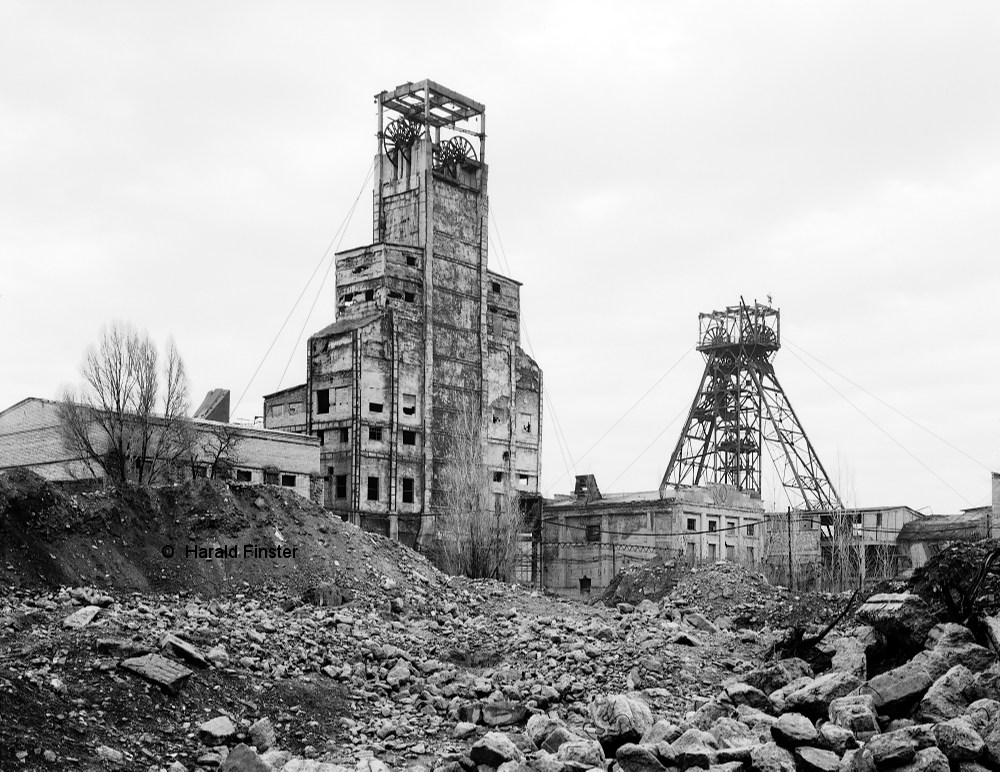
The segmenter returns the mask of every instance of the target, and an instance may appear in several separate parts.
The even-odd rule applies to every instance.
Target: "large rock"
[[[761,690],[746,683],[736,682],[725,686],[725,695],[732,704],[738,707],[744,705],[768,713],[773,711],[773,706],[767,695]]]
[[[913,759],[917,751],[917,745],[915,741],[909,734],[902,730],[897,730],[872,737],[866,744],[865,748],[872,756],[876,764],[880,768],[905,764]]]
[[[938,624],[929,632],[926,644],[934,658],[940,661],[945,671],[957,665],[965,665],[973,674],[987,669],[997,662],[997,655],[992,651],[976,643],[974,635],[966,627],[953,623]],[[937,673],[937,678],[943,673]]]
[[[89,625],[101,610],[100,606],[90,605],[77,610],[68,616],[63,621],[63,627],[70,629],[81,629]]]
[[[274,767],[264,761],[250,748],[245,744],[241,743],[230,752],[219,768],[219,772],[273,772]]]
[[[972,726],[981,734],[1000,716],[1000,702],[993,699],[978,699],[967,708],[964,715]]]
[[[861,640],[848,636],[843,636],[831,642],[833,653],[831,669],[852,673],[863,681],[867,679],[867,665],[866,646]]]
[[[580,739],[561,744],[555,758],[566,767],[572,770],[586,770],[594,768],[604,768],[606,758],[600,743],[594,740],[584,739]]]
[[[876,767],[871,753],[865,748],[854,750],[848,750],[841,760],[840,768],[840,772],[876,772]]]
[[[665,742],[670,743],[677,739],[684,732],[679,726],[663,719],[657,721],[645,732],[640,740],[640,744],[655,744],[661,742]]]
[[[893,646],[912,651],[920,648],[935,623],[930,609],[920,596],[905,593],[884,593],[870,596],[855,612],[856,619],[869,625],[879,632]]]
[[[482,720],[485,725],[493,727],[515,725],[523,722],[527,717],[527,708],[521,703],[509,701],[499,701],[495,702],[486,702],[482,704]]]
[[[790,712],[780,716],[771,731],[775,741],[784,747],[793,748],[814,743],[818,737],[817,730],[806,716],[798,713]]]
[[[977,699],[992,699],[1000,701],[1000,665],[995,664],[984,670],[976,674],[974,682],[974,688]]]
[[[924,665],[915,659],[876,676],[860,687],[860,693],[871,695],[876,711],[892,715],[900,715],[906,713],[919,702],[935,680]]]
[[[524,731],[527,736],[534,742],[536,746],[540,747],[544,741],[556,728],[565,727],[565,723],[559,718],[545,714],[539,713],[531,716],[528,720]]]
[[[197,647],[173,633],[168,632],[162,635],[159,642],[161,651],[165,653],[169,653],[194,665],[201,668],[205,668],[209,666],[209,662]]]
[[[760,743],[760,738],[744,723],[735,719],[727,718],[721,718],[709,731],[716,740],[719,749],[739,748],[744,747],[749,748]]]
[[[219,716],[199,724],[199,737],[205,745],[211,746],[215,746],[224,744],[235,736],[237,730],[235,725],[231,719],[227,716]]]
[[[976,759],[984,749],[985,744],[981,736],[965,718],[955,718],[934,725],[934,733],[938,747],[951,762],[971,761]]]
[[[820,676],[787,696],[784,707],[785,711],[795,711],[811,716],[820,716],[825,715],[831,702],[835,699],[846,695],[861,685],[862,681],[856,676],[850,673],[839,671],[831,671]]]
[[[926,722],[941,722],[963,715],[975,697],[974,686],[974,677],[971,671],[963,665],[956,665],[933,683],[921,701],[916,714],[917,719]]]
[[[709,733],[692,727],[686,731],[670,745],[675,755],[676,764],[681,770],[697,767],[708,769],[716,760],[718,744],[714,736]]]
[[[469,755],[476,764],[497,767],[508,761],[524,762],[525,756],[507,735],[497,732],[489,732],[472,746]]]
[[[841,761],[840,757],[832,751],[806,746],[795,749],[795,755],[804,769],[808,772],[837,772]]]
[[[274,727],[269,718],[261,718],[249,726],[248,733],[251,743],[256,747],[259,752],[265,752],[275,745],[276,741],[276,735]]]
[[[818,740],[821,746],[834,752],[839,756],[843,756],[847,750],[857,747],[857,741],[854,734],[848,729],[842,727],[832,722],[828,721],[821,724],[818,730],[819,735]]]
[[[157,654],[149,654],[141,657],[126,659],[121,663],[121,667],[142,677],[158,685],[167,692],[174,694],[178,693],[183,684],[193,673],[191,669]]]
[[[749,685],[759,689],[766,694],[770,694],[797,679],[805,677],[811,679],[815,676],[812,669],[805,661],[798,658],[786,658],[750,672],[742,676],[742,680]]]
[[[627,743],[618,749],[615,758],[620,768],[625,772],[665,772],[666,768],[659,760],[656,754],[650,747],[631,743]]]
[[[606,754],[612,754],[622,745],[629,743],[637,743],[643,735],[653,724],[652,712],[646,702],[634,695],[620,694],[600,696],[587,707],[598,730],[598,737]]]
[[[810,683],[815,679],[811,676],[799,676],[783,686],[769,694],[769,699],[775,712],[779,714],[783,712],[787,709],[787,700],[788,696],[798,691]]]
[[[930,747],[917,752],[913,760],[909,763],[897,768],[894,772],[950,772],[950,765],[948,759],[941,750],[936,747]]]
[[[751,767],[757,772],[796,772],[796,766],[795,759],[792,753],[774,743],[769,743],[762,745],[756,746],[751,753]]]

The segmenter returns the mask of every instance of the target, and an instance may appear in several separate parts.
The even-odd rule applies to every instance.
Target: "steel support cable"
[[[346,227],[349,215],[347,216],[338,228],[327,247],[322,254],[317,264],[309,278],[305,283],[298,297],[293,304],[286,317],[253,373],[243,391],[233,407],[232,412],[236,411],[252,385],[260,370],[276,343],[295,310],[307,291],[309,285],[315,277],[342,230]],[[359,194],[358,199],[375,167],[374,159],[365,177],[365,181]],[[351,210],[356,206],[357,198]]]
[[[794,356],[808,369],[829,387],[833,391],[852,407],[868,421],[934,477],[960,498],[971,506],[971,501],[956,489],[942,477],[930,466],[923,461],[841,392],[792,349],[790,353]]]
[[[622,471],[608,486],[609,490],[628,470],[645,455],[652,447],[673,425],[679,418],[687,412],[686,406],[672,418],[656,436]]]
[[[335,264],[335,255],[339,251],[349,225],[360,200],[362,193],[372,176],[374,169],[374,161],[359,193],[347,214],[344,221],[338,230],[339,236],[333,255],[329,255],[329,263],[298,335],[291,349],[290,355],[278,383],[277,391],[279,390],[292,360],[296,353],[303,335],[331,271]]]
[[[806,350],[790,341],[784,336],[784,342],[819,363],[853,386],[910,422],[948,447],[988,471],[993,471],[992,468],[973,457],[933,431],[865,388]]]

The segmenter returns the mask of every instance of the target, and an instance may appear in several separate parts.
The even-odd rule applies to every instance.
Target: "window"
[[[753,546],[749,546],[746,549],[748,563],[752,564],[755,562],[755,551]]]
[[[298,405],[293,403],[289,403],[287,407],[288,407],[288,412],[290,415],[295,414],[298,412]]]
[[[271,411],[272,415],[276,417],[284,415],[285,411],[285,404],[275,404],[271,406]]]
[[[321,446],[325,445],[325,430],[317,430],[316,434],[320,442]]]
[[[369,412],[376,413],[383,413],[383,403],[371,402],[369,404]]]
[[[731,561],[735,560],[735,546],[731,544],[726,544],[725,548],[726,550],[726,560]]]
[[[264,471],[264,483],[270,485],[279,485],[279,476],[278,472],[274,471]]]
[[[194,478],[207,478],[207,468],[203,466],[195,466],[192,470],[192,474]]]
[[[251,471],[247,470],[236,470],[236,481],[239,482],[249,483],[252,479]]]
[[[586,528],[586,542],[600,542],[601,538],[601,528],[599,524],[595,525],[588,525]]]
[[[414,478],[404,477],[402,480],[402,499],[403,503],[414,503]]]
[[[708,520],[708,531],[711,532],[716,532],[717,530],[717,521],[712,520]]]
[[[877,512],[876,514],[875,525],[877,528],[882,526],[882,512]]]
[[[730,532],[735,532],[738,527],[738,522],[734,520],[726,520],[726,530]]]
[[[501,286],[499,282],[492,282],[491,285],[491,291],[494,293],[500,293],[501,291]]]
[[[401,396],[401,404],[402,414],[406,416],[414,416],[416,411],[416,395],[403,393]]]
[[[688,542],[686,545],[686,555],[688,562],[693,563],[695,559],[696,555],[696,544],[693,542]]]
[[[491,314],[490,318],[491,334],[496,338],[501,338],[503,335],[503,330],[502,319],[499,314]]]
[[[293,474],[282,474],[280,477],[280,482],[281,486],[286,487],[294,487],[296,484],[296,476]]]
[[[755,524],[749,522],[746,526],[746,535],[749,537],[753,537],[755,534]]]
[[[376,441],[382,441],[382,427],[375,426],[371,426],[369,429],[369,440]]]
[[[339,441],[342,443],[347,443],[349,440],[349,427],[344,427],[339,429]]]
[[[380,482],[378,477],[369,476],[367,484],[367,501],[379,501],[379,484]]]
[[[345,474],[335,476],[335,494],[337,499],[347,499],[347,475]]]
[[[416,432],[409,430],[402,430],[402,441],[403,445],[415,446],[416,442]]]
[[[686,525],[688,531],[697,531],[697,522],[695,518],[687,518]]]
[[[417,265],[417,261],[416,257],[412,256],[406,256],[406,265],[410,267],[414,267]]]
[[[317,413],[322,414],[329,413],[330,407],[330,389],[321,389],[316,392],[317,398]]]
[[[493,471],[493,482],[499,483],[503,482],[503,471]]]
[[[532,422],[531,415],[526,413],[521,413],[520,416],[521,420],[521,424],[522,430],[526,433],[532,433]]]
[[[411,303],[415,301],[415,294],[412,292],[403,292],[403,298],[405,302]]]
[[[715,561],[717,558],[717,545],[710,543],[708,546],[708,554],[709,560]]]
[[[342,302],[346,302],[345,303],[349,302],[353,300],[353,293],[344,293],[342,297]]]
[[[530,476],[526,474],[518,474],[518,483],[520,487],[527,487],[530,482]]]
[[[369,290],[365,290],[364,295],[364,301],[370,301],[374,300],[374,290],[370,289]]]

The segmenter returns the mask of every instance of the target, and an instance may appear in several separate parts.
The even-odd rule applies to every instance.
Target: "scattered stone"
[[[955,718],[950,720],[939,723],[934,726],[934,734],[938,747],[951,762],[971,761],[977,758],[984,748],[985,743],[979,733],[963,718]]]
[[[916,718],[925,722],[941,722],[963,715],[971,702],[975,700],[974,677],[971,671],[963,665],[956,665],[933,683],[921,701],[916,713]]]
[[[258,752],[265,752],[275,745],[276,741],[276,733],[272,722],[267,718],[261,718],[251,724],[248,730],[248,735],[253,746],[255,746]]]
[[[842,727],[832,722],[825,722],[818,727],[819,740],[821,745],[834,752],[839,756],[843,756],[848,750],[857,747],[857,742],[854,734],[848,729]]]
[[[175,655],[198,667],[204,668],[209,666],[209,662],[196,647],[173,633],[165,633],[160,639],[159,643],[161,651],[173,653]]]
[[[865,748],[871,755],[878,767],[895,766],[906,763],[913,759],[917,751],[917,744],[911,736],[903,729],[874,736],[866,743]]]
[[[898,767],[896,772],[950,772],[950,765],[948,759],[941,750],[936,747],[930,747],[917,752],[913,760],[908,764]]]
[[[811,721],[804,715],[797,713],[786,713],[779,717],[776,723],[771,728],[772,735],[778,744],[791,748],[811,744],[816,741],[818,734]]]
[[[671,744],[677,764],[681,769],[696,767],[707,769],[716,762],[718,744],[714,736],[695,728],[691,728],[686,731],[676,740]]]
[[[81,629],[89,625],[101,610],[100,606],[90,605],[79,609],[65,618],[62,623],[64,628],[71,629]]]
[[[829,720],[836,725],[850,731],[858,741],[865,741],[881,731],[879,725],[874,705],[874,697],[870,694],[862,694],[842,697],[831,701],[828,711]]]
[[[485,725],[493,727],[514,725],[522,723],[527,719],[527,708],[521,703],[506,701],[482,703],[482,720]]]
[[[507,735],[497,732],[489,732],[472,746],[469,756],[477,765],[487,765],[495,768],[506,762],[513,761],[519,762],[525,759],[524,755]]]
[[[207,745],[211,746],[224,744],[235,736],[237,730],[235,725],[229,717],[225,716],[218,716],[199,725],[199,735],[201,740]]]
[[[803,767],[810,772],[836,772],[839,768],[841,759],[837,754],[832,751],[806,746],[795,749],[795,755]]]
[[[753,769],[757,772],[796,772],[795,758],[792,753],[772,742],[755,747],[751,753],[751,761]]]
[[[589,704],[588,710],[597,727],[599,740],[606,753],[612,753],[625,743],[636,743],[653,724],[652,714],[647,703],[635,696],[623,694],[602,695]]]
[[[618,749],[615,758],[620,768],[625,772],[665,772],[666,768],[660,761],[655,753],[647,746],[627,742]]]
[[[830,703],[835,699],[846,695],[861,685],[862,681],[855,674],[839,671],[831,671],[820,676],[804,686],[788,695],[785,701],[785,710],[801,712],[807,715],[816,715],[821,716],[826,714]]]
[[[149,654],[142,657],[127,659],[121,663],[121,667],[142,677],[158,685],[170,693],[174,694],[178,693],[183,684],[193,673],[190,669],[157,654]]]
[[[257,753],[241,742],[231,751],[219,767],[220,772],[272,772],[275,768],[260,758]]]
[[[96,753],[99,758],[103,760],[114,764],[118,764],[124,762],[124,755],[122,752],[104,745],[100,745],[96,750]]]

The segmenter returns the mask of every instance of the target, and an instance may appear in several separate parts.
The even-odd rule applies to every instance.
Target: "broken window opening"
[[[712,520],[708,520],[708,531],[711,532],[716,532],[717,530],[717,521]]]
[[[696,531],[697,527],[696,518],[687,518],[687,531]]]
[[[368,477],[367,492],[367,501],[379,501],[379,484],[380,482],[378,477],[370,476]]]
[[[503,483],[503,471],[493,471],[493,482],[498,483]]]
[[[379,413],[383,412],[383,403],[369,402],[369,412],[375,413]]]
[[[347,443],[349,440],[349,428],[345,427],[339,429],[339,439],[341,443]]]
[[[316,391],[317,399],[317,414],[324,414],[329,413],[330,407],[330,389],[321,389]]]
[[[417,265],[417,261],[416,257],[412,256],[406,256],[406,265],[409,267],[414,267]]]
[[[404,477],[402,479],[402,499],[403,503],[414,503],[414,478]]]
[[[286,487],[295,487],[296,483],[296,475],[292,474],[282,474],[280,478],[280,482],[281,486]]]
[[[416,394],[407,394],[405,393],[401,395],[402,414],[408,416],[414,416],[416,409]]]
[[[411,292],[404,292],[403,297],[404,301],[411,303],[415,301],[415,293]]]
[[[597,525],[588,525],[586,528],[586,542],[601,542],[601,527],[598,523]]]
[[[416,444],[416,431],[406,430],[402,430],[402,445],[415,446]]]
[[[337,499],[347,499],[347,474],[336,475],[335,480],[335,494]]]
[[[501,286],[499,282],[492,282],[491,287],[491,292],[499,294],[501,291]]]
[[[316,434],[320,442],[320,446],[325,446],[325,430],[317,430]]]
[[[521,422],[522,430],[526,433],[532,433],[532,420],[530,414],[522,413],[521,416]]]
[[[365,290],[364,295],[364,301],[370,301],[374,300],[374,290],[368,289],[370,290]]]
[[[264,483],[270,485],[278,485],[280,481],[278,472],[272,471],[264,471]]]

